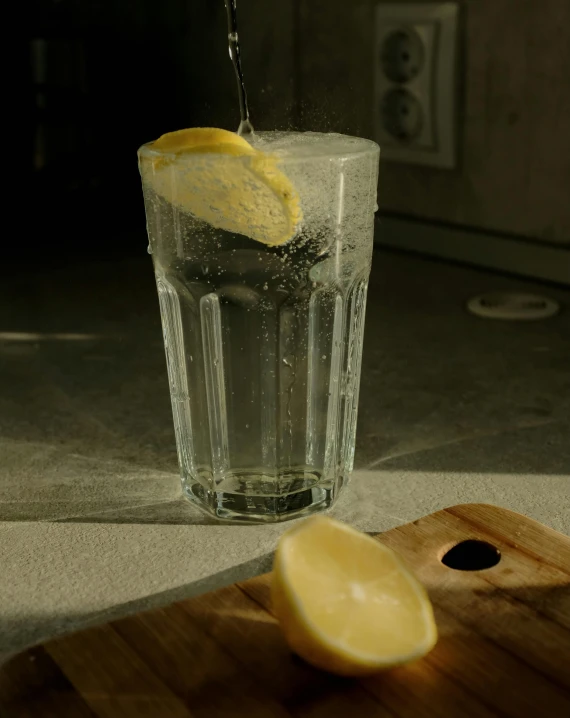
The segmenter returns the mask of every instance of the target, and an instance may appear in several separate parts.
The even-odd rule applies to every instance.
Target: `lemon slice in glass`
[[[272,599],[274,609],[291,649],[314,666],[344,676],[366,675],[418,659],[432,649],[437,639],[437,631],[430,601],[424,588],[394,552],[376,540],[342,523],[327,517],[317,516],[308,519],[288,531],[281,537],[276,554],[272,579]]]
[[[293,237],[302,218],[299,196],[292,183],[279,167],[279,157],[258,151],[243,138],[235,133],[215,128],[191,128],[165,134],[140,153],[140,165],[143,182],[159,195],[180,209],[191,214],[217,228],[244,235],[268,245],[281,245]]]

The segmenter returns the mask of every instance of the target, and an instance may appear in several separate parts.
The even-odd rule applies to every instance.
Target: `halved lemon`
[[[292,183],[279,167],[278,157],[255,150],[243,137],[232,132],[215,128],[190,128],[165,134],[140,153],[140,165],[143,182],[172,204],[217,228],[244,235],[268,245],[281,245],[292,238],[302,218],[299,196]]]
[[[412,661],[425,655],[436,644],[437,632],[432,607],[425,589],[393,551],[374,539],[340,522],[324,516],[315,516],[288,530],[280,539],[276,553],[272,578],[272,602],[286,639],[292,650],[314,666],[344,676],[366,675]]]

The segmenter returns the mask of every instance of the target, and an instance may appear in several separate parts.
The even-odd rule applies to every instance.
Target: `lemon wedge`
[[[315,516],[288,530],[279,540],[272,577],[272,597],[273,607],[291,649],[314,666],[344,676],[366,675],[418,659],[431,650],[436,643],[437,633],[432,606],[424,588],[394,552],[376,540],[342,523],[327,517]]]
[[[163,135],[142,152],[140,165],[143,183],[172,204],[217,228],[244,235],[268,245],[282,245],[293,237],[302,218],[299,196],[291,182],[279,167],[279,160],[276,156],[256,150],[242,137],[232,132],[215,128],[190,128]]]

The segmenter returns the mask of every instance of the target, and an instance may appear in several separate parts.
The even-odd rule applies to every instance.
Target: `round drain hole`
[[[444,565],[455,570],[468,571],[477,571],[490,568],[498,564],[501,558],[500,552],[496,547],[489,543],[479,540],[471,539],[460,542],[447,551],[441,560]]]
[[[558,313],[560,306],[556,301],[544,296],[517,292],[492,292],[485,294],[479,295],[467,301],[467,307],[470,312],[481,317],[493,319],[527,321],[545,319]]]

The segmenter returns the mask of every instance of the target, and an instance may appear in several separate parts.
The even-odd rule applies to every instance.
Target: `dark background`
[[[5,144],[5,156],[11,152],[15,193],[9,200],[19,212],[15,239],[4,242],[3,256],[30,257],[61,264],[79,256],[109,257],[144,252],[144,213],[136,162],[137,147],[169,130],[202,125],[236,129],[239,121],[235,83],[226,45],[226,20],[223,0],[36,0],[25,7],[24,32],[8,74],[15,79],[16,128]],[[461,0],[459,163],[454,171],[381,162],[379,205],[382,212],[522,238],[539,243],[570,246],[570,88],[566,74],[570,63],[570,4],[565,0]],[[238,11],[243,62],[254,126],[258,129],[297,129],[332,130],[373,137],[374,0],[279,0],[239,0]]]
[[[237,128],[239,120],[234,82],[226,44],[226,19],[223,1],[182,2],[178,0],[37,0],[31,4],[26,35],[20,54],[19,91],[24,120],[22,144],[25,148],[24,162],[19,165],[24,174],[26,225],[29,237],[33,237],[34,252],[55,261],[70,261],[72,255],[114,256],[144,251],[144,214],[136,157],[137,147],[165,132],[189,126],[210,125]],[[29,243],[11,242],[8,251],[20,256],[30,250]],[[243,62],[249,62],[246,48]]]

